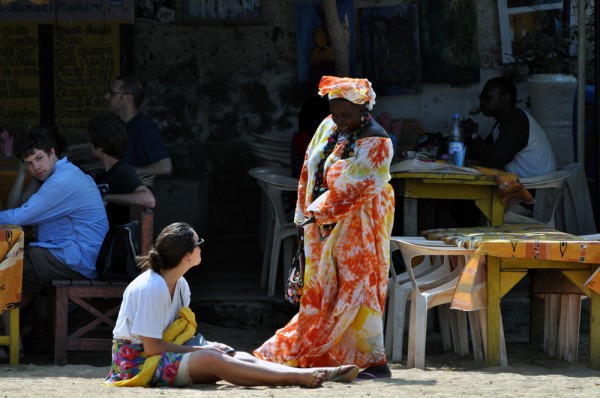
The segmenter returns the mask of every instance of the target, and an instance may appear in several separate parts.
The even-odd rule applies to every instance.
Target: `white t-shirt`
[[[529,121],[529,136],[527,146],[516,154],[513,160],[504,166],[505,170],[515,174],[522,178],[542,175],[554,172],[556,171],[556,163],[554,153],[550,143],[544,131],[537,121],[526,111],[521,109],[527,116]],[[495,143],[499,133],[496,129],[493,138]]]
[[[178,312],[181,307],[189,306],[191,293],[187,281],[182,277],[178,280],[174,292],[173,299],[171,299],[168,287],[164,279],[152,270],[148,270],[133,280],[125,290],[116,325],[113,331],[113,338],[130,340],[134,343],[142,343],[141,336],[161,339],[163,333],[170,324],[178,318]]]

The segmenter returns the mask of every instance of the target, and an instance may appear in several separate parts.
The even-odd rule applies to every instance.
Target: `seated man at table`
[[[125,161],[134,167],[137,174],[141,176],[171,175],[172,164],[166,147],[161,137],[158,125],[139,110],[141,104],[144,97],[144,87],[140,79],[133,75],[116,78],[111,84],[105,96],[109,112],[116,114],[126,124],[129,135],[128,149],[124,157]]]
[[[89,124],[89,132],[95,156],[100,159],[104,167],[104,173],[95,179],[106,205],[106,209],[109,225],[124,224],[129,221],[129,205],[139,205],[154,208],[155,204],[155,199],[153,194],[142,182],[131,165],[127,164],[123,158],[127,150],[129,138],[125,124],[115,115],[107,114],[93,119]]]
[[[97,117],[89,122],[89,132],[93,148],[93,153],[103,164],[104,172],[99,176],[95,180],[106,205],[106,210],[109,223],[109,231],[100,250],[97,261],[97,269],[103,269],[114,234],[114,226],[125,224],[130,221],[129,205],[139,205],[154,208],[155,204],[155,198],[149,188],[144,185],[131,165],[127,164],[123,159],[128,144],[129,136],[125,125],[118,116],[110,114]]]
[[[56,140],[47,130],[37,129],[17,135],[15,145],[15,155],[25,164],[32,175],[39,183],[37,190],[19,207],[0,211],[0,224],[10,224],[35,227],[37,239],[29,244],[24,251],[22,291],[24,295],[36,293],[50,286],[53,279],[65,278],[72,279],[97,278],[95,265],[99,250],[108,229],[108,223],[101,196],[92,178],[85,174],[65,157],[59,159],[56,153]]]
[[[485,116],[494,117],[496,121],[491,133],[483,140],[477,132],[467,133],[467,153],[470,158],[482,161],[483,166],[501,169],[515,174],[521,178],[546,174],[556,171],[556,163],[554,154],[547,137],[540,125],[528,112],[516,106],[516,87],[509,79],[502,77],[497,77],[489,80],[485,85],[479,97],[481,111]]]

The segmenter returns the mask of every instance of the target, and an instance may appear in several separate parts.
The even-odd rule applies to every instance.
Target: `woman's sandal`
[[[360,370],[357,366],[353,365],[343,365],[345,366],[340,366],[327,371],[324,381],[329,382],[334,382],[349,383],[353,381],[358,375]]]

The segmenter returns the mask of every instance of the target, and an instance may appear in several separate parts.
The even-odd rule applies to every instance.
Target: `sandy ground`
[[[527,344],[518,342],[508,342],[508,355],[510,366],[505,368],[487,368],[473,360],[472,356],[464,357],[441,352],[433,337],[428,345],[427,370],[406,369],[403,364],[392,364],[393,378],[374,381],[356,381],[350,384],[327,383],[322,387],[314,390],[296,387],[264,387],[242,388],[223,382],[210,386],[194,386],[186,389],[168,388],[118,388],[103,386],[102,381],[108,370],[109,353],[69,353],[69,363],[75,363],[62,367],[51,365],[49,357],[25,358],[19,367],[9,367],[5,362],[0,365],[0,398],[35,397],[148,397],[288,397],[293,395],[305,397],[381,397],[404,396],[455,397],[478,396],[511,397],[527,396],[548,397],[554,396],[569,397],[600,397],[600,371],[592,371],[587,366],[586,336],[582,336],[579,363],[574,364],[550,359],[537,349]],[[250,350],[271,334],[270,330],[244,330],[204,325],[199,326],[208,339],[225,342],[241,350]]]

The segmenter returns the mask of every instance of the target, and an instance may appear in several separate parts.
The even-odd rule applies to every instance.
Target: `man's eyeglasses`
[[[194,248],[197,247],[202,248],[204,244],[204,239],[200,238],[198,242],[194,244]]]
[[[132,95],[132,93],[126,92],[122,92],[114,91],[110,89],[108,89],[107,92],[109,94],[112,96],[116,95],[117,94],[128,95]]]

